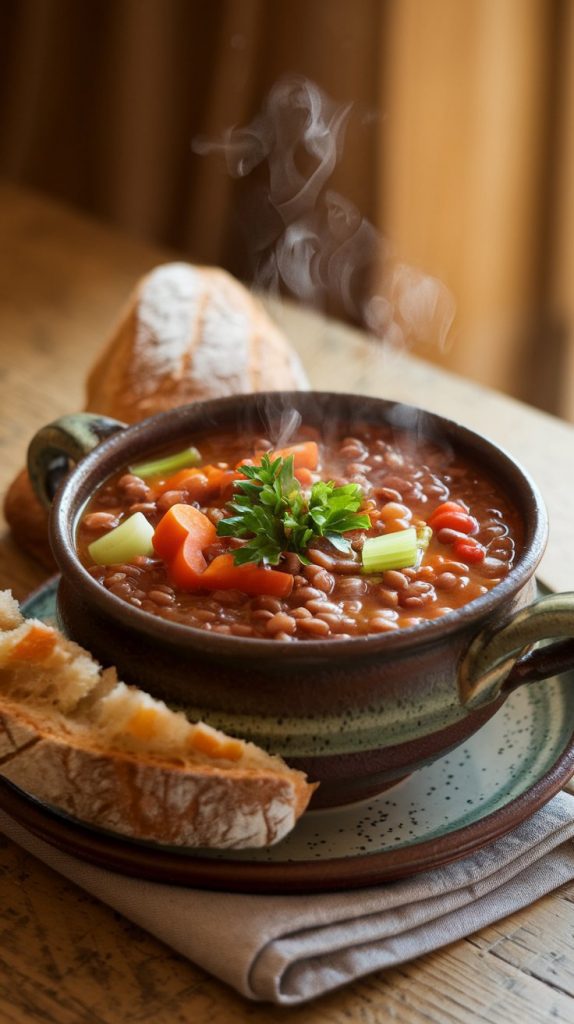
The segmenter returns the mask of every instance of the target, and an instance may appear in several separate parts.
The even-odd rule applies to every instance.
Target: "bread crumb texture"
[[[52,627],[33,619],[24,619],[9,590],[0,592],[0,775],[43,802],[83,821],[127,836],[171,845],[236,849],[274,844],[290,831],[307,806],[314,789],[303,774],[253,744],[225,734],[203,722],[194,723],[141,690],[117,680],[115,669],[102,670],[92,656]]]

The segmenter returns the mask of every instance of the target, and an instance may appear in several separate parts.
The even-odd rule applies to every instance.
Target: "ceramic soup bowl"
[[[536,486],[511,456],[481,436],[442,417],[391,401],[329,393],[273,393],[239,396],[185,406],[129,426],[88,414],[66,417],[40,430],[29,447],[29,470],[38,494],[46,503],[52,500],[51,543],[62,575],[58,593],[58,612],[63,629],[105,664],[116,664],[120,677],[230,733],[253,740],[321,782],[315,802],[320,805],[344,804],[371,795],[461,743],[495,712],[514,688],[543,679],[574,665],[574,594],[551,595],[536,601],[535,571],[544,549],[547,532],[546,512]],[[422,436],[443,446],[447,462],[451,451],[481,467],[499,483],[517,512],[523,538],[517,559],[507,575],[490,590],[440,618],[388,632],[337,639],[282,640],[219,634],[157,617],[114,596],[90,575],[77,556],[75,538],[78,520],[93,493],[108,477],[151,453],[175,451],[207,433],[240,432],[252,437],[271,434],[287,408],[299,411],[304,423],[321,430],[342,423],[346,434],[353,434],[353,426],[390,427],[410,431],[415,445]],[[535,648],[537,641],[556,640]]]

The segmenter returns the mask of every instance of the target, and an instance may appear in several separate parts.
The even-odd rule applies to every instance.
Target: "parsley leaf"
[[[250,562],[277,565],[283,552],[294,551],[303,562],[309,563],[305,553],[313,538],[326,537],[339,551],[348,552],[351,544],[343,535],[352,530],[369,528],[371,524],[369,516],[358,512],[362,503],[362,495],[358,484],[348,484],[338,488],[333,481],[317,481],[307,497],[294,474],[294,456],[272,459],[266,453],[258,466],[241,465],[239,470],[245,478],[236,482],[234,497],[227,505],[231,514],[218,522],[217,535],[239,538],[248,538],[247,543],[234,550],[234,563],[239,566]]]

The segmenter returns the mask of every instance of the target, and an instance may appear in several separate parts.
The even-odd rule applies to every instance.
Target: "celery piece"
[[[139,555],[151,556],[154,552],[152,540],[155,531],[153,527],[141,512],[137,512],[118,526],[89,545],[88,550],[90,557],[96,565],[105,565],[123,563],[128,563],[135,557]]]
[[[417,532],[413,526],[407,529],[367,539],[362,547],[362,555],[363,571],[367,573],[376,572],[382,572],[392,569],[398,569],[410,567],[416,564],[419,551],[417,543]]]
[[[192,446],[182,451],[173,455],[139,464],[135,465],[129,467],[131,473],[143,479],[147,479],[159,475],[169,475],[185,468],[197,465],[201,460],[201,456],[198,450]]]

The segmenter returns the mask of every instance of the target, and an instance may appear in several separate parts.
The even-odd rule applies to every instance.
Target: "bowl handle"
[[[32,439],[28,448],[28,471],[33,488],[42,505],[48,508],[62,479],[68,473],[70,461],[76,462],[104,440],[119,431],[125,429],[126,424],[111,418],[89,413],[77,413],[64,416],[48,424],[39,430]]]
[[[518,612],[503,627],[483,630],[473,641],[464,657],[459,670],[459,692],[461,703],[471,709],[482,706],[526,683],[538,681],[574,667],[574,593],[562,593],[543,597]],[[569,638],[560,642],[529,650],[530,646],[536,642],[556,638]]]

